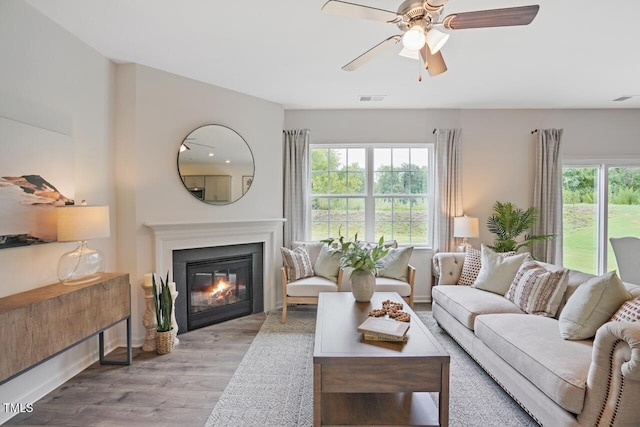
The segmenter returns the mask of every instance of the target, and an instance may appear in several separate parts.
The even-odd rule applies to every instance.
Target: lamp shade
[[[97,206],[75,205],[71,206],[58,207],[56,210],[57,216],[57,240],[61,242],[70,241],[82,241],[91,239],[109,237],[110,233],[109,206]]]
[[[479,223],[478,218],[472,217],[462,216],[464,217],[454,217],[454,237],[471,238],[475,238],[479,237]]]
[[[449,38],[450,36],[449,34],[441,32],[433,28],[427,32],[426,38],[426,42],[430,49],[432,54],[436,53],[442,48]]]
[[[405,49],[419,51],[425,44],[426,38],[425,34],[424,29],[421,25],[417,24],[411,27],[408,31],[406,31],[402,37],[402,42]]]

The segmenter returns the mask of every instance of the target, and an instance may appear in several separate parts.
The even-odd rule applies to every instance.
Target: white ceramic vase
[[[375,277],[373,272],[359,270],[353,272],[350,277],[352,293],[357,302],[369,302],[371,299],[375,291]]]

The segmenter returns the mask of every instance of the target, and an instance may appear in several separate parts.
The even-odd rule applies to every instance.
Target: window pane
[[[394,170],[402,170],[407,168],[410,163],[410,158],[409,154],[411,149],[392,149],[392,166]]]
[[[328,182],[329,176],[327,172],[312,172],[311,177],[311,190],[312,194],[328,194]]]
[[[640,237],[640,168],[636,167],[610,167],[608,173],[609,193],[608,216],[608,237],[624,237],[629,236]],[[607,240],[607,271],[617,270],[618,268],[614,253],[608,238]]]
[[[401,244],[423,244],[427,242],[427,198],[376,198],[375,205],[376,208],[375,219],[376,238],[383,234],[386,239],[395,239]]]
[[[366,167],[366,149],[356,149],[352,148],[348,150],[348,170],[351,171],[358,171],[356,170],[364,171]]]
[[[347,183],[346,194],[365,194],[365,187],[366,177],[364,172],[351,172],[347,174]]]
[[[595,274],[597,273],[597,235],[598,231],[597,222],[597,167],[564,167],[563,172],[563,263],[565,267]]]
[[[391,148],[375,148],[374,151],[374,171],[383,170],[391,170]]]

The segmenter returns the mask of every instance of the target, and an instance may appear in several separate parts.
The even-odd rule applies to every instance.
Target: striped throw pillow
[[[284,247],[281,248],[282,257],[286,268],[289,280],[294,281],[315,275],[310,259],[308,251],[303,245],[292,250]]]
[[[611,321],[640,322],[640,297],[636,298],[625,302],[612,317],[610,320]]]
[[[520,267],[505,297],[527,313],[548,317],[552,317],[556,314],[563,296],[566,290],[568,273],[568,269],[560,269],[556,271],[550,271],[535,261],[529,261],[523,263]]]

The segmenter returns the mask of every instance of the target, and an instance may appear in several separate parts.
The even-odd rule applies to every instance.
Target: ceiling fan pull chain
[[[422,80],[422,65],[420,60],[417,61],[418,65],[418,81],[421,82]]]

